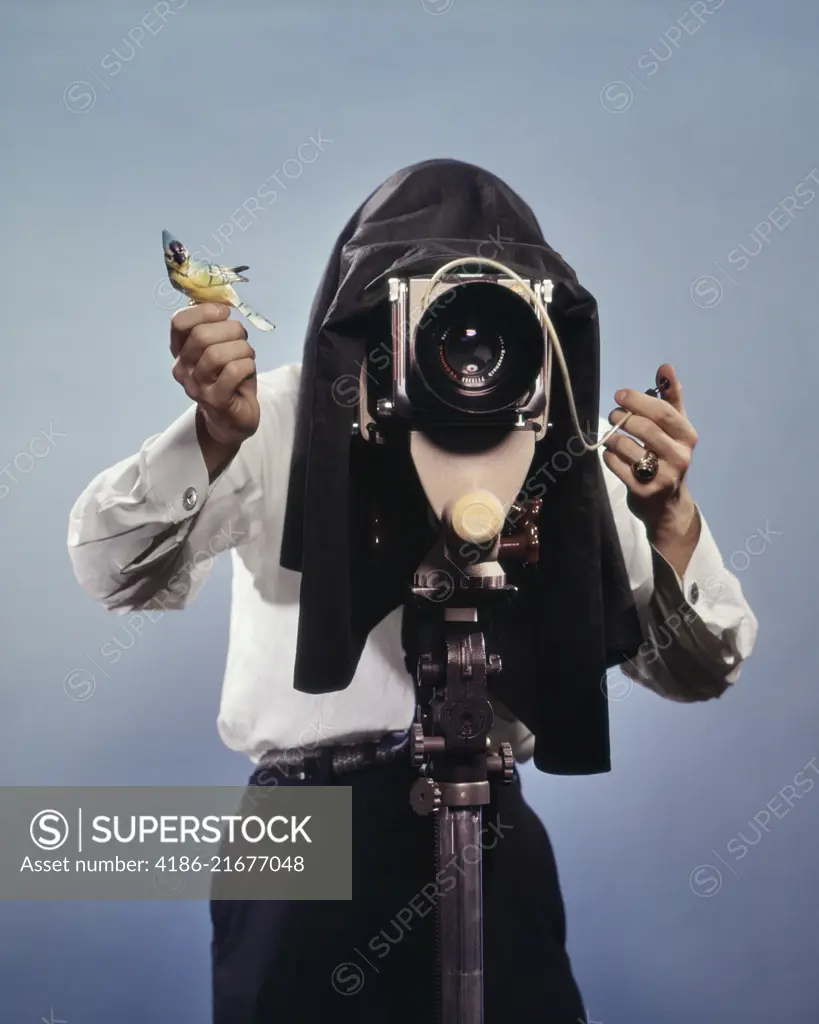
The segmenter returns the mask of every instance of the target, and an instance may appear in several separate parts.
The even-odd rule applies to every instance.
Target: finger
[[[617,477],[621,479],[628,489],[634,489],[640,485],[640,482],[636,480],[630,463],[626,461],[616,453],[612,451],[604,451],[602,456],[606,465]]]
[[[191,371],[191,376],[194,381],[203,386],[213,383],[220,375],[226,366],[232,361],[249,359],[253,363],[255,352],[246,340],[240,339],[213,344],[207,347]]]
[[[636,441],[623,434],[615,433],[608,440],[604,442],[604,447],[608,452],[617,454],[623,459],[630,463],[635,461],[645,455],[645,449]]]
[[[686,415],[683,402],[682,386],[674,368],[671,364],[665,363],[658,368],[656,376],[656,381],[658,388],[662,378],[669,380],[669,387],[662,394],[663,400],[671,404],[684,418]]]
[[[186,307],[175,312],[171,319],[170,342],[170,348],[173,355],[178,356],[192,328],[200,324],[215,322],[228,319],[230,314],[230,307],[224,304],[210,303],[203,303]]]
[[[226,365],[215,382],[202,388],[202,399],[215,409],[224,409],[230,405],[242,383],[255,377],[256,369],[255,361],[249,358],[232,361]]]
[[[172,369],[172,375],[183,387],[187,395],[198,402],[201,398],[204,388],[216,380],[226,365],[237,359],[248,359],[255,361],[255,351],[244,338],[238,340],[213,344],[207,347],[195,366],[183,361],[182,354],[176,359]]]
[[[180,360],[184,363],[193,366],[197,365],[208,347],[231,341],[247,339],[247,331],[241,322],[237,320],[229,320],[219,323],[205,323],[197,325],[189,332],[188,337],[179,354]]]
[[[615,394],[615,400],[621,408],[652,421],[674,439],[692,447],[696,444],[697,434],[689,420],[668,401],[647,395],[632,389],[624,389]]]
[[[675,441],[659,425],[644,417],[632,413],[624,429],[631,435],[636,438],[667,462],[679,472],[686,472],[690,464],[690,448],[680,442]],[[621,409],[615,409],[609,415],[609,422],[616,425],[625,419],[628,414]]]

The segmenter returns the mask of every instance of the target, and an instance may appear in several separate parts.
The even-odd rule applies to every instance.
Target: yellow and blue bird
[[[168,275],[173,288],[188,297],[192,305],[204,302],[224,303],[233,307],[254,326],[263,331],[275,330],[276,326],[241,300],[232,285],[236,282],[245,282],[249,279],[241,275],[249,266],[236,266],[230,268],[191,258],[185,246],[167,231],[163,230],[162,237],[164,257]]]

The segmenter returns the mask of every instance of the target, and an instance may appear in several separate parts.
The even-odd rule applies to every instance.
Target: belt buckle
[[[282,762],[274,764],[270,770],[279,773],[282,778],[291,779],[305,779],[305,762],[303,759],[301,762],[293,763]]]

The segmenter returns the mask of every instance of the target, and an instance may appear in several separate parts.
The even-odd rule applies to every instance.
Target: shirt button
[[[694,581],[689,589],[689,603],[692,605],[696,603],[699,597],[699,591],[698,584]]]
[[[188,487],[185,492],[182,500],[183,506],[188,512],[196,506],[198,499],[197,491],[192,487]]]

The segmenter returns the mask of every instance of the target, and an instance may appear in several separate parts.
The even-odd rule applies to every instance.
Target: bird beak
[[[165,251],[169,251],[170,243],[174,240],[174,236],[171,233],[164,229],[162,233],[162,238],[163,248]]]

